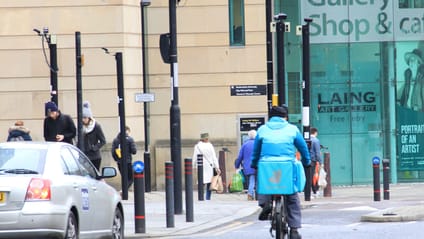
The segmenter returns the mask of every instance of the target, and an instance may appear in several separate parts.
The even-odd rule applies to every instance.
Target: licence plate
[[[0,203],[5,203],[6,199],[6,195],[5,192],[0,192]]]

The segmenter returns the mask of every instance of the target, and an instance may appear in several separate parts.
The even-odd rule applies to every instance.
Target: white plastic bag
[[[319,177],[318,184],[323,190],[327,185],[326,176],[327,174],[322,166],[319,173]]]

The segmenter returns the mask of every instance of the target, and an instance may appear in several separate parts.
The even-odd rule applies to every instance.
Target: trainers
[[[270,205],[265,205],[262,209],[261,214],[260,212],[259,217],[258,219],[262,221],[267,220],[269,220],[269,216],[272,210],[272,209]]]
[[[254,197],[250,195],[247,195],[247,200],[250,201],[254,201]]]
[[[289,239],[300,239],[302,238],[300,234],[297,230],[290,230],[290,234]]]

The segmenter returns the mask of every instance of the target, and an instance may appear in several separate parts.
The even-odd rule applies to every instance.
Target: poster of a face
[[[397,101],[400,106],[415,111],[424,111],[424,70],[423,57],[422,53],[424,49],[424,42],[408,42],[406,43],[399,43],[397,47],[397,92]]]

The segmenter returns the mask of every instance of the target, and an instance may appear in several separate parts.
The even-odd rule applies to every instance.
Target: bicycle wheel
[[[275,215],[274,214],[275,218],[276,239],[284,239],[283,217],[282,204],[281,197],[277,197],[275,203],[275,210],[276,208]]]

